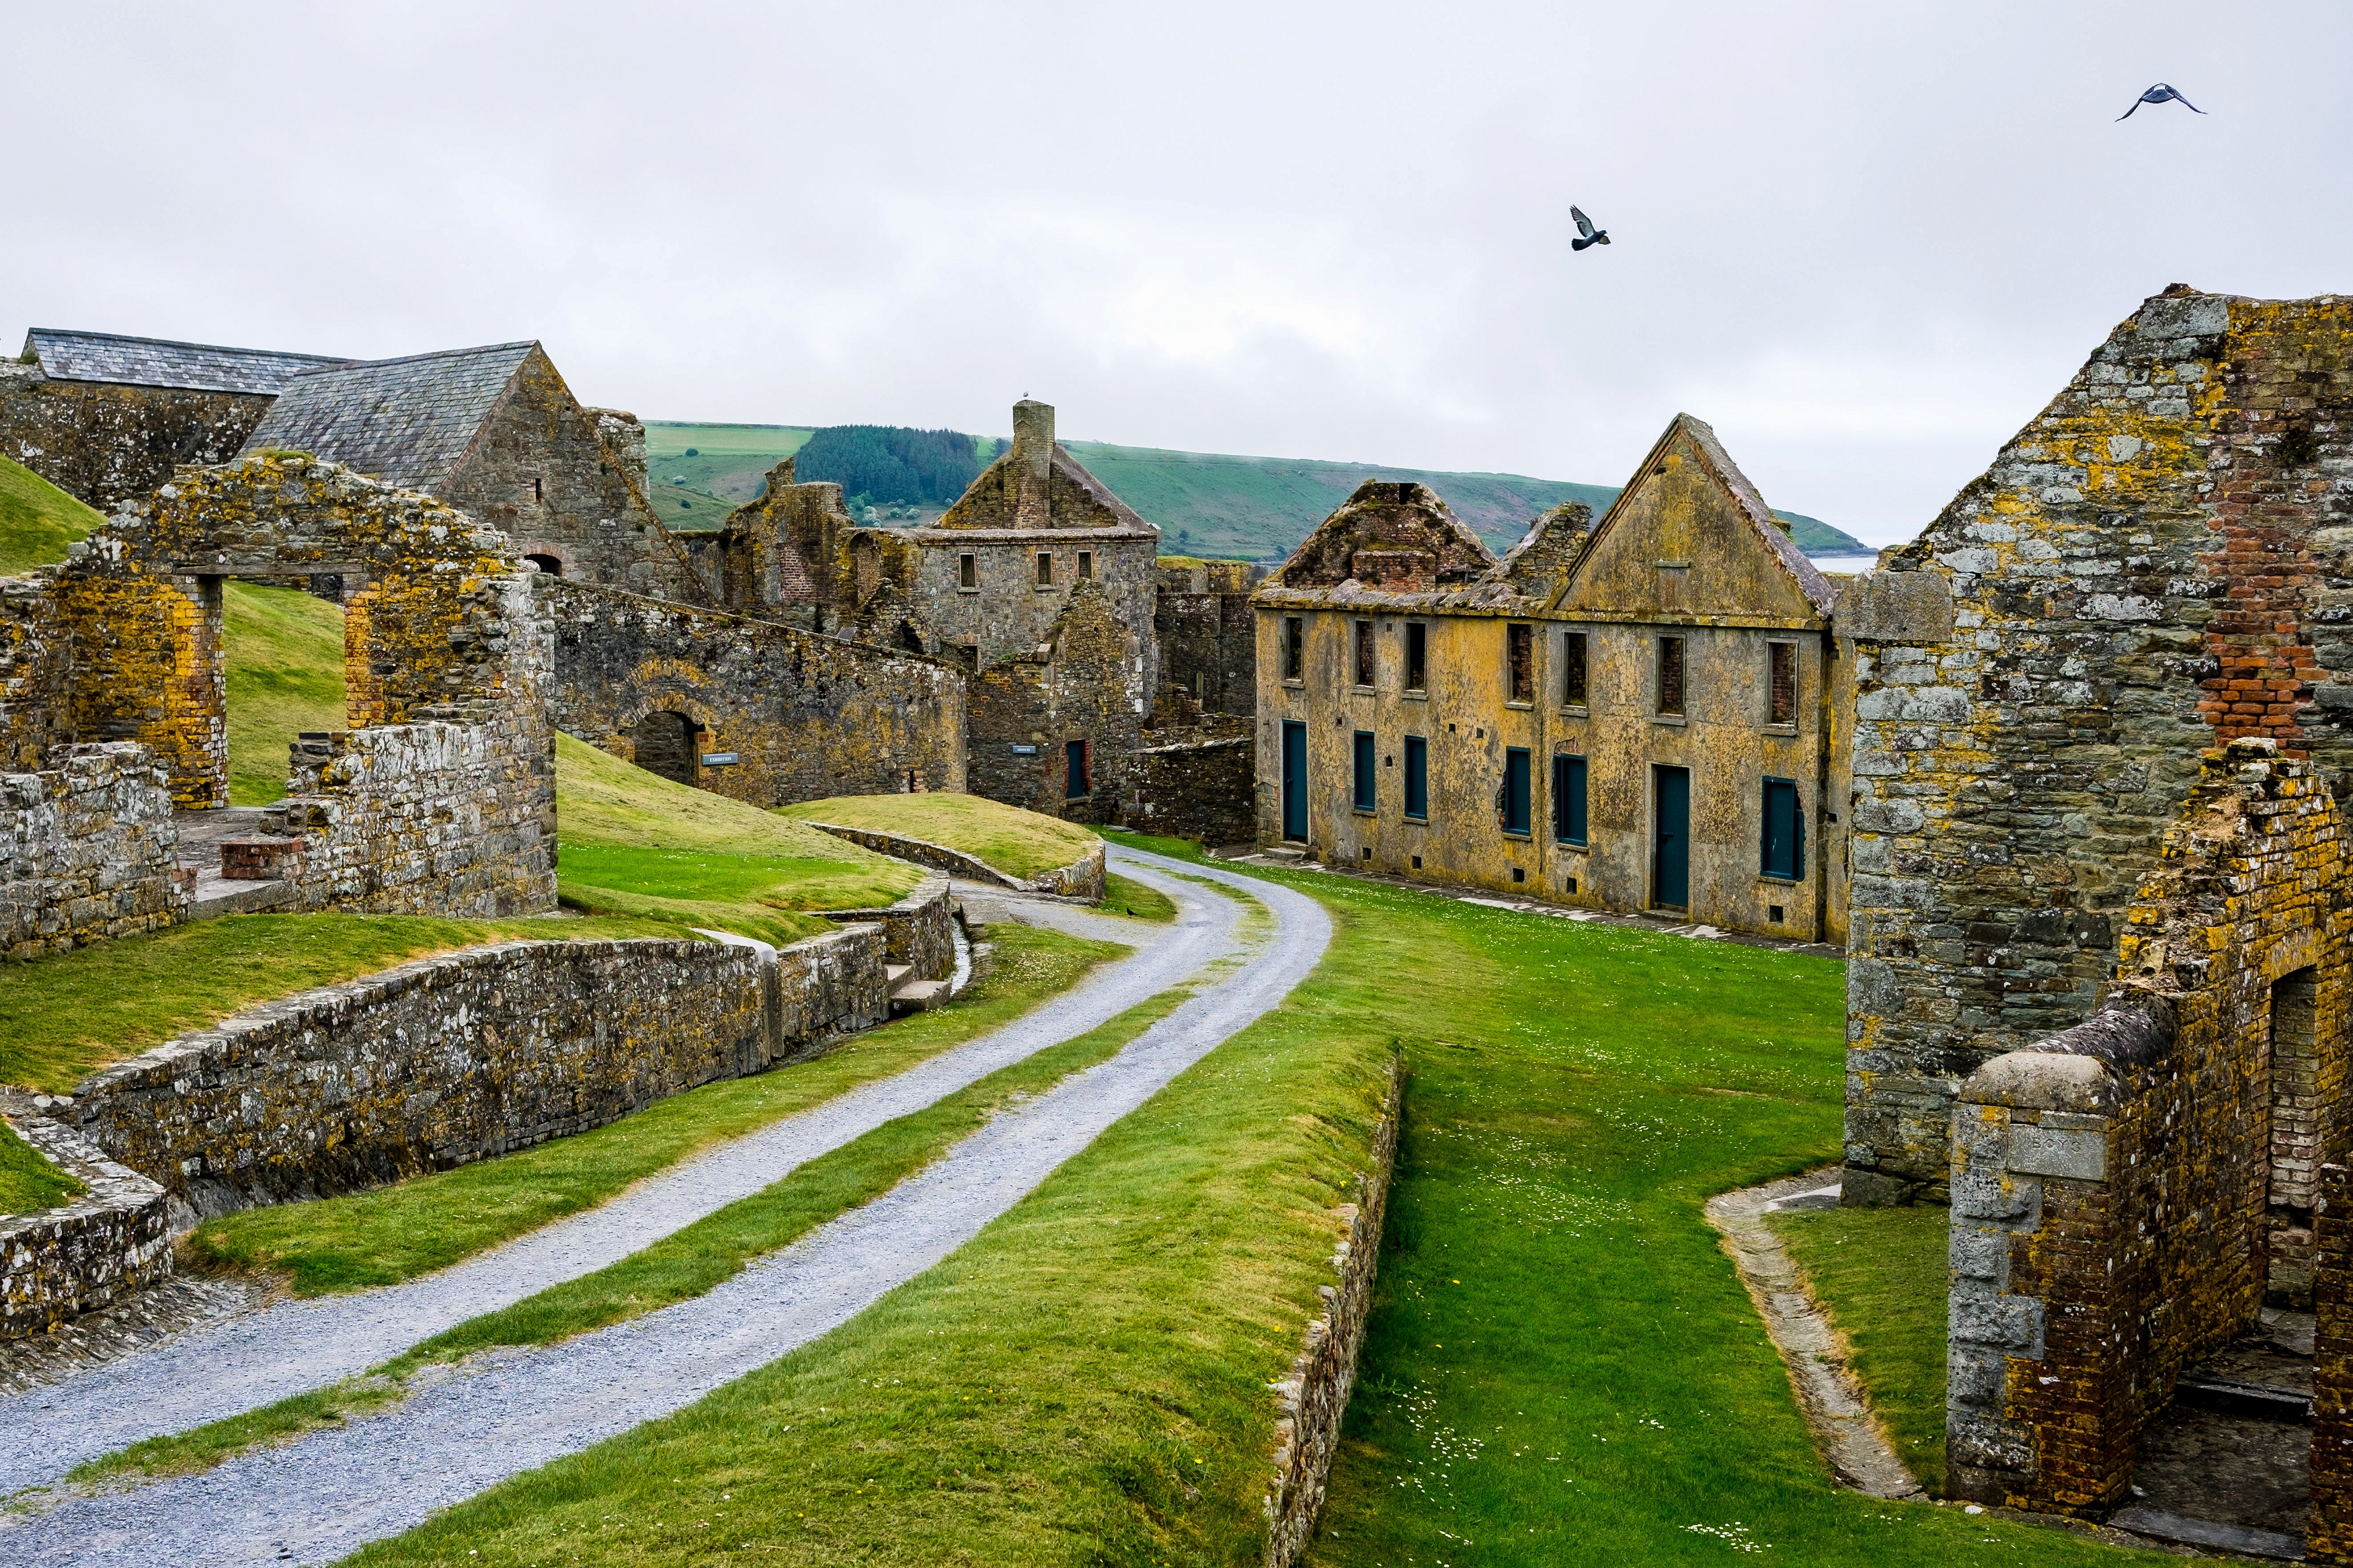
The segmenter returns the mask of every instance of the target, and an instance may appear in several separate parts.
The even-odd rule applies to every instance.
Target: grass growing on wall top
[[[100,513],[9,458],[0,455],[0,576],[20,574],[35,567],[64,562],[69,545],[80,540],[105,521]]]
[[[206,1221],[188,1238],[191,1256],[215,1267],[269,1268],[286,1273],[296,1294],[315,1295],[396,1282],[448,1265],[607,1197],[699,1151],[812,1107],[850,1088],[892,1075],[1006,1024],[1078,982],[1089,970],[1127,950],[1047,931],[1008,926],[991,930],[997,947],[991,969],[947,1007],[918,1013],[854,1037],[822,1058],[678,1094],[601,1129],[375,1190],[307,1204],[247,1210]]]
[[[1078,861],[1096,845],[1096,836],[1082,826],[976,795],[938,792],[846,796],[801,803],[781,808],[778,815],[897,834],[939,844],[970,854],[1008,876],[1027,879]]]
[[[689,935],[676,926],[646,921],[530,918],[493,921],[443,920],[426,917],[266,913],[227,916],[98,944],[0,970],[0,1082],[47,1092],[66,1092],[92,1071],[265,1002],[376,973],[409,960],[501,941]]]
[[[5,1121],[0,1121],[0,1216],[34,1214],[69,1202],[85,1193],[84,1184],[52,1164],[20,1139]]]
[[[284,798],[290,743],[303,731],[333,731],[347,729],[344,668],[344,616],[341,606],[300,590],[231,581],[223,586],[223,630],[227,690],[228,784],[232,806],[263,805]]]

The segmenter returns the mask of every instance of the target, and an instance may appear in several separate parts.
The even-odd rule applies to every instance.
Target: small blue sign
[[[739,754],[734,752],[702,753],[701,763],[705,766],[717,767],[736,765],[739,760]]]
[[[1014,743],[1011,749],[1014,755],[1038,755],[1038,747],[1034,744]]]

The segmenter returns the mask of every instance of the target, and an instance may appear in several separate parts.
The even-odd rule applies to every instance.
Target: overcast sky
[[[1064,437],[1620,482],[1678,409],[1709,420],[1769,500],[1882,543],[1911,537],[2053,393],[2118,319],[2170,282],[2267,297],[2353,290],[2353,216],[2343,161],[2353,142],[2353,6],[2343,4],[1592,5],[73,5],[0,0],[11,107],[0,333],[36,324],[369,356],[537,337],[583,399],[657,418],[944,426],[1001,435],[1020,395],[1056,403]],[[1570,253],[1572,201],[1612,231],[1613,246]],[[2160,78],[2208,112],[2163,104],[2114,119]]]

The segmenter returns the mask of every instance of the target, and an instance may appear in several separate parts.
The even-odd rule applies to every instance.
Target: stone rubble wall
[[[2315,1310],[2314,1383],[2306,1562],[2326,1564],[2353,1564],[2353,1170],[2335,1163],[2320,1167],[2314,1283]]]
[[[1331,1260],[1339,1283],[1319,1287],[1324,1312],[1307,1326],[1303,1348],[1287,1378],[1275,1385],[1280,1409],[1271,1486],[1264,1502],[1269,1526],[1266,1568],[1288,1568],[1301,1557],[1314,1534],[1352,1387],[1372,1300],[1386,1203],[1393,1171],[1403,1084],[1402,1062],[1392,1061],[1384,1109],[1375,1131],[1370,1169],[1359,1176],[1360,1199],[1335,1211],[1345,1230]]]
[[[2137,1436],[2168,1404],[2181,1371],[2255,1327],[2265,1300],[2294,1306],[2313,1300],[2316,1163],[2341,1161],[2353,1121],[2341,1108],[2346,1088],[2353,892],[2337,806],[2316,771],[2260,737],[2206,752],[2203,776],[2125,916],[2117,983],[2105,1008],[2082,1025],[1985,1064],[1962,1085],[1950,1122],[1951,1269],[1947,1456],[1950,1495],[2029,1510],[2098,1517],[2127,1498]],[[2302,1059],[2294,1074],[2276,1069],[2292,1052]]]
[[[171,479],[177,465],[221,463],[234,457],[275,399],[270,395],[52,381],[35,365],[0,359],[0,452],[101,512],[148,495]]]
[[[45,765],[52,748],[72,740],[71,699],[73,638],[58,618],[51,586],[54,570],[0,580],[0,772],[36,772]]]
[[[1016,879],[961,850],[929,841],[874,829],[802,819],[803,824],[879,853],[973,880],[1018,890],[1095,902],[1102,899],[1106,873],[1106,847],[1100,840],[1074,862],[1028,879]]]
[[[950,879],[944,875],[929,876],[914,889],[891,906],[874,909],[821,911],[829,919],[846,923],[871,922],[881,925],[885,933],[886,962],[908,966],[914,980],[949,979],[955,970],[955,913]]]
[[[0,1215],[0,1341],[44,1333],[70,1317],[118,1303],[171,1276],[172,1268],[166,1195],[161,1185],[110,1160],[86,1140],[47,1117],[34,1096],[0,1089],[0,1117],[36,1152],[82,1184],[85,1193],[62,1205],[27,1215]]]
[[[58,748],[51,767],[39,773],[0,775],[0,953],[21,960],[68,951],[94,942],[169,927],[184,916],[186,898],[174,873],[177,838],[166,774],[143,745],[116,742]]]
[[[1135,832],[1185,837],[1213,845],[1253,842],[1256,832],[1256,737],[1248,735],[1144,747],[1128,759],[1126,825]]]
[[[776,950],[683,941],[515,942],[418,961],[375,975],[269,1004],[95,1074],[51,1111],[111,1156],[164,1186],[179,1224],[247,1205],[324,1195],[451,1167],[604,1125],[670,1094],[818,1053],[831,1037],[888,1018],[881,927],[860,923]]]

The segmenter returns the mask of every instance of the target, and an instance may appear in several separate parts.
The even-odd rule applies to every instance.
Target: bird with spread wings
[[[1572,240],[1572,251],[1581,251],[1592,245],[1609,245],[1611,241],[1608,232],[1598,228],[1579,208],[1572,205],[1570,215],[1580,237]]]
[[[2179,101],[2195,112],[2205,114],[2176,89],[2165,82],[2158,82],[2147,89],[2138,97],[2124,116],[2117,117],[2119,121],[2131,117],[2142,104],[2159,104],[2169,101]]]

